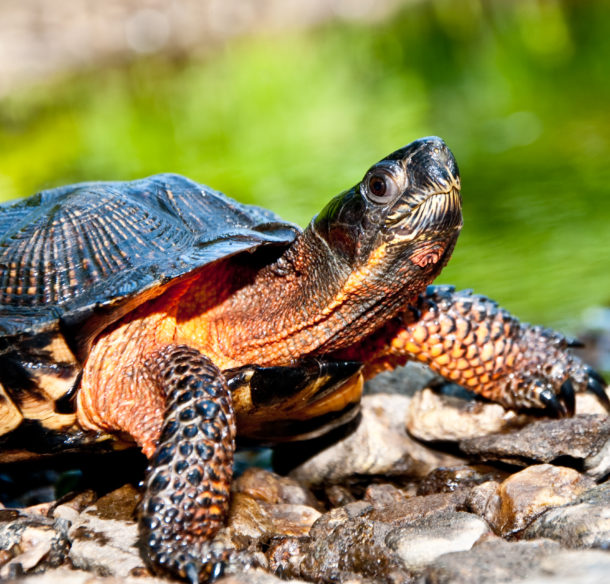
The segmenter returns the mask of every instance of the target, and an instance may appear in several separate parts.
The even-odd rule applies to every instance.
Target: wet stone
[[[416,393],[411,401],[407,417],[407,428],[410,434],[420,440],[431,442],[456,442],[469,438],[479,437],[513,428],[522,426],[527,421],[527,417],[505,409],[500,405],[482,401],[472,398],[470,394],[460,388],[454,390],[455,386],[450,385],[445,387],[448,394],[427,388]]]
[[[394,550],[406,568],[410,570],[416,570],[430,563],[435,559],[445,553],[469,550],[482,537],[491,533],[489,526],[485,521],[476,515],[470,513],[450,511],[441,511],[408,524],[395,530],[386,538],[386,542],[390,549]]]
[[[469,510],[476,514],[487,518],[497,506],[498,505],[500,484],[499,481],[491,480],[475,486],[471,490],[466,505]]]
[[[44,574],[30,575],[19,579],[19,584],[167,584],[168,580],[147,575],[138,577],[134,573],[132,577],[127,577],[119,579],[108,576],[98,576],[86,571],[70,569],[63,567],[46,571]]]
[[[397,395],[377,394],[364,397],[362,403],[362,420],[353,433],[310,458],[290,472],[291,477],[305,485],[315,485],[325,483],[340,483],[352,476],[369,476],[373,475],[394,476],[423,476],[440,465],[449,466],[463,461],[447,454],[438,453],[420,444],[407,435],[404,424],[410,401],[408,397]],[[289,456],[290,451],[287,447],[285,456]]]
[[[572,469],[545,464],[530,467],[512,475],[499,485],[495,494],[492,494],[487,503],[483,515],[492,526],[497,533],[507,536],[526,527],[538,516],[552,507],[558,507],[574,499],[594,485],[593,480]]]
[[[402,491],[391,484],[372,484],[365,490],[364,500],[371,503],[374,508],[383,508],[389,505],[402,502],[406,500],[406,496]]]
[[[66,535],[67,524],[61,520],[56,522],[36,521],[35,516],[29,518],[22,518],[12,531],[9,527],[9,533],[0,535],[0,544],[5,552],[5,560],[0,570],[0,580],[9,579],[20,573],[25,573],[34,569],[40,569],[60,565],[65,559],[69,545]],[[9,535],[8,539],[3,535]]]
[[[70,560],[75,568],[91,571],[95,574],[125,578],[136,569],[147,570],[137,546],[138,538],[137,525],[134,520],[126,520],[121,517],[130,509],[129,516],[133,513],[130,494],[132,487],[128,486],[120,489],[99,500],[96,504],[86,509],[71,526],[68,533],[71,543],[69,554]],[[113,520],[112,516],[121,518]]]
[[[286,580],[280,578],[260,569],[255,569],[239,574],[230,575],[217,580],[217,584],[286,584]],[[306,582],[302,580],[290,580],[294,584],[306,584]]]
[[[288,477],[283,477],[260,468],[253,468],[245,469],[243,474],[234,481],[232,487],[232,492],[241,492],[263,502],[275,504],[279,503],[307,505],[311,507],[320,508],[320,504],[309,490],[305,488],[295,480]]]
[[[324,537],[311,537],[300,566],[300,574],[307,579],[329,582],[343,581],[351,574],[358,574],[365,577],[376,578],[380,581],[387,581],[391,573],[404,573],[398,555],[386,545],[386,539],[393,529],[391,525],[358,517],[342,522]]]
[[[341,485],[329,485],[324,489],[324,494],[328,502],[331,507],[338,507],[346,505],[355,501],[355,498],[349,489]]]
[[[65,560],[69,544],[67,536],[68,523],[64,520],[54,520],[37,514],[29,514],[24,510],[17,512],[13,510],[5,510],[12,513],[3,513],[5,521],[0,520],[0,551],[2,556],[0,560],[0,580],[11,578],[31,570],[39,570],[60,565]]]
[[[454,492],[433,494],[426,496],[417,496],[387,505],[381,508],[374,508],[365,513],[366,517],[375,521],[379,521],[398,526],[416,521],[429,515],[444,511],[459,511],[466,510],[466,504],[470,493],[469,490],[462,490]]]
[[[103,519],[125,520],[128,521],[134,519],[137,506],[140,500],[140,493],[134,486],[127,484],[98,499],[90,512]]]
[[[606,550],[610,549],[610,481],[586,491],[565,505],[551,509],[539,517],[522,533],[525,538],[538,538],[543,537],[559,541],[564,547],[573,548],[592,547]]]
[[[542,558],[533,574],[527,580],[528,584],[606,584],[610,572],[610,553],[597,550],[582,550],[576,551],[562,550],[556,554]]]
[[[610,417],[599,415],[579,415],[574,417],[557,420],[538,420],[521,429],[498,434],[468,439],[460,441],[460,448],[466,453],[488,461],[499,461],[522,466],[537,462],[551,462],[558,461],[565,464],[583,466],[588,474],[594,478],[601,478],[610,472]]]
[[[541,561],[560,552],[559,544],[546,540],[511,543],[498,539],[484,542],[474,547],[469,551],[449,553],[439,557],[424,571],[422,580],[429,584],[497,584],[528,580],[531,575],[535,573]]]
[[[505,478],[507,473],[492,467],[487,467],[460,466],[449,468],[439,468],[434,470],[423,479],[419,483],[417,487],[417,495],[425,495],[444,492],[452,492],[460,489],[473,487],[492,480],[499,480]]]

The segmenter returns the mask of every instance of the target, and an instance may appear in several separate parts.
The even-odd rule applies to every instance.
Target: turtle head
[[[348,266],[349,272],[366,270],[368,282],[384,282],[384,289],[397,279],[414,292],[418,292],[438,274],[449,258],[462,225],[459,171],[455,159],[443,140],[435,136],[417,140],[393,153],[370,168],[360,183],[348,191],[334,198],[312,222],[311,230],[326,242],[326,246],[341,265]]]

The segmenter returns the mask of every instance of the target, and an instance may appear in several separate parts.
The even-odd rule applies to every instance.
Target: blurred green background
[[[263,205],[304,226],[331,196],[357,182],[372,163],[417,137],[435,134],[445,138],[456,156],[462,172],[465,226],[453,258],[440,280],[490,295],[524,319],[575,330],[579,328],[584,309],[610,302],[610,5],[606,2],[440,0],[408,3],[382,20],[328,19],[314,27],[243,34],[208,50],[178,55],[170,52],[131,58],[15,89],[0,99],[0,199],[6,200],[65,183],[87,180],[125,180],[165,171],[181,173],[243,201]]]

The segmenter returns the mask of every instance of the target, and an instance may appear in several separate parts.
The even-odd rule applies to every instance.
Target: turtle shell
[[[104,328],[144,302],[160,294],[175,281],[210,263],[240,253],[271,245],[285,247],[293,241],[300,230],[266,209],[239,203],[214,190],[177,175],[161,174],[130,182],[91,182],[50,189],[16,203],[0,206],[0,436],[16,428],[23,418],[45,420],[46,427],[58,430],[66,427],[62,420],[60,403],[72,386],[76,386],[80,365],[87,357],[92,339]]]

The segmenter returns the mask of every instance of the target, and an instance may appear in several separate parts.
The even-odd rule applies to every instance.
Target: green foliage
[[[162,56],[118,67],[88,72],[10,96],[0,102],[0,198],[25,196],[40,189],[81,180],[124,180],[164,171],[183,173],[239,199],[271,208],[302,225],[334,194],[356,183],[371,163],[418,136],[438,134],[448,142],[460,163],[463,183],[465,227],[453,259],[441,280],[488,294],[527,319],[574,327],[583,307],[610,301],[610,166],[610,76],[610,16],[607,2],[524,1],[520,2],[438,1],[409,4],[402,13],[384,22],[365,24],[330,24],[313,31],[260,36],[234,41],[213,53],[178,61]]]

